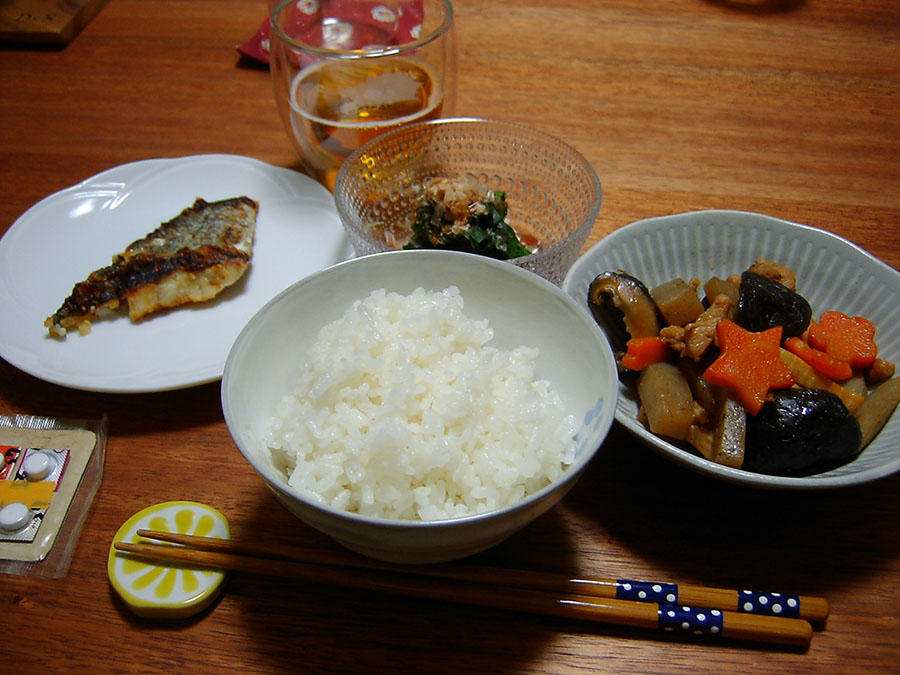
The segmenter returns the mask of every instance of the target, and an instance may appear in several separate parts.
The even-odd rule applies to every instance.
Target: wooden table
[[[743,669],[785,672],[883,672],[900,669],[900,475],[857,488],[811,493],[760,492],[712,482],[663,460],[616,428],[586,475],[563,503],[513,538],[479,557],[485,563],[709,585],[771,589],[829,598],[833,615],[807,651],[663,637],[637,630],[375,595],[236,574],[218,604],[195,619],[167,623],[135,618],[109,588],[105,561],[113,533],[133,513],[155,502],[185,498],[207,503],[227,514],[235,537],[284,540],[326,549],[335,545],[286,513],[240,457],[223,423],[217,383],[174,393],[115,395],[80,392],[44,383],[0,361],[0,412],[110,419],[105,475],[65,578],[0,577],[0,618],[6,634],[0,662],[2,672],[90,671],[507,672],[683,672]],[[519,0],[456,0],[460,56],[459,114],[509,119],[541,127],[578,147],[596,167],[604,186],[604,203],[589,243],[640,217],[716,208],[751,210],[817,226],[848,237],[894,267],[900,269],[900,10],[894,0],[796,0],[773,10],[710,0]],[[267,9],[262,0],[112,0],[65,50],[5,47],[0,55],[0,231],[5,231],[33,202],[105,169],[144,158],[234,152],[288,168],[298,166],[275,112],[267,71],[239,57],[234,47],[252,36]]]

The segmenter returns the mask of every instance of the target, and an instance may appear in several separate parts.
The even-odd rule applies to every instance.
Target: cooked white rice
[[[548,382],[534,378],[538,349],[523,346],[507,351],[486,345],[494,335],[486,320],[474,320],[463,315],[464,302],[456,286],[438,293],[419,288],[408,296],[377,290],[355,304],[339,319],[323,328],[304,362],[296,392],[283,398],[275,413],[268,441],[277,465],[283,468],[291,486],[334,508],[385,519],[436,520],[475,514],[509,505],[557,480],[573,460],[575,423]]]

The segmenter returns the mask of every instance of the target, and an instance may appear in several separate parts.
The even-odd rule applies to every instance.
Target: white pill
[[[23,503],[16,502],[8,504],[0,510],[0,530],[7,532],[15,532],[22,529],[31,523],[33,515],[30,509]]]
[[[23,466],[24,473],[27,479],[35,481],[40,481],[50,475],[54,467],[54,461],[50,456],[43,452],[30,452],[25,459]]]

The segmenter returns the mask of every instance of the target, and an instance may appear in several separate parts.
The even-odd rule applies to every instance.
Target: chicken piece
[[[716,335],[716,326],[722,319],[726,317],[732,305],[731,299],[723,294],[716,297],[712,305],[701,314],[696,321],[690,323],[683,327],[667,327],[662,329],[659,334],[670,346],[684,358],[690,358],[698,362],[713,343]]]

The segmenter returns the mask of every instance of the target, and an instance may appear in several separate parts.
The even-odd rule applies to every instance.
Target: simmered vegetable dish
[[[622,320],[628,338],[625,350],[616,355],[623,378],[634,378],[641,406],[638,418],[655,434],[683,442],[709,460],[735,468],[772,475],[803,476],[827,470],[853,460],[887,422],[900,401],[900,378],[894,378],[895,364],[879,358],[874,325],[866,319],[828,310],[816,320],[806,299],[796,291],[796,278],[789,268],[762,258],[746,270],[727,279],[675,279],[651,289],[625,272],[604,272],[595,278],[589,288],[588,303],[599,319],[603,313]]]

